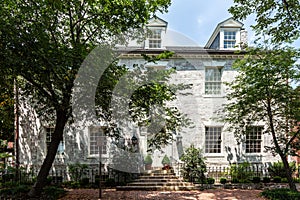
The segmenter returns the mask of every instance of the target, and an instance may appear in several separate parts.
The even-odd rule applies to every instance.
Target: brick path
[[[212,189],[201,191],[172,191],[168,192],[156,191],[117,191],[113,189],[109,190],[107,189],[103,191],[102,199],[113,200],[159,200],[163,199],[172,200],[264,200],[264,198],[260,197],[259,194],[262,190],[249,190],[231,189],[233,190],[225,189]],[[92,189],[77,189],[75,190],[69,190],[66,196],[59,200],[98,200],[98,190]]]

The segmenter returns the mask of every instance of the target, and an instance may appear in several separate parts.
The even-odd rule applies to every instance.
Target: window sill
[[[251,153],[245,153],[245,156],[261,156],[262,154],[262,152],[255,152]]]
[[[225,156],[221,153],[207,153],[203,155],[205,156],[203,157],[216,158],[224,158]]]
[[[88,154],[87,159],[99,159],[99,155],[89,155]],[[108,154],[104,154],[100,156],[102,157],[100,158],[108,158]]]
[[[224,98],[227,97],[223,94],[209,95],[211,94],[204,94],[203,97],[206,98]]]

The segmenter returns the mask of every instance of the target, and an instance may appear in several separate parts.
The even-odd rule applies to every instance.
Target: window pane
[[[161,48],[161,30],[157,29],[153,30],[152,30],[150,35],[149,38],[149,48]]]
[[[236,39],[236,32],[232,31],[225,31],[224,34],[224,48],[233,48],[235,47]]]
[[[221,141],[222,143],[221,136],[221,127],[205,127],[205,153],[221,153]]]
[[[52,136],[54,132],[54,128],[52,127],[47,127],[46,129],[45,127],[46,133],[46,141],[47,151],[48,151],[50,144],[52,140]],[[58,151],[56,152],[60,153],[64,153],[64,144],[63,140],[61,140],[58,147]]]
[[[249,127],[247,128],[246,139],[246,153],[260,153],[261,151],[261,143],[262,131],[263,127],[259,126],[252,126],[254,127]]]
[[[219,68],[206,68],[205,73],[205,94],[221,94],[221,71],[223,71]]]
[[[107,140],[104,133],[103,128],[104,127],[91,127],[89,128],[90,136],[90,142],[89,146],[90,150],[90,155],[99,155],[99,148],[101,154],[106,154],[107,152]],[[101,140],[102,142],[100,146],[98,145],[98,141]]]

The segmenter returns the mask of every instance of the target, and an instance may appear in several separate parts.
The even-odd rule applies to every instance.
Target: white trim
[[[243,26],[243,23],[242,23],[238,21],[233,19],[234,18],[229,18],[218,24],[213,33],[209,39],[206,45],[205,44],[205,48],[210,48],[210,47],[214,41],[220,31],[220,46],[222,41],[222,38],[221,32],[220,30],[225,28],[230,29],[236,29],[240,30]],[[230,50],[229,48],[228,50]],[[223,36],[224,38],[224,35]]]

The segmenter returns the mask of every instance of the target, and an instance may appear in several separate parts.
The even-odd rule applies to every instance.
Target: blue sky
[[[168,22],[168,28],[181,34],[189,38],[195,42],[202,47],[206,44],[209,38],[213,32],[217,24],[231,17],[231,14],[227,11],[233,4],[233,0],[172,0],[172,4],[169,8],[169,12],[165,14],[159,14],[158,16],[164,20]],[[254,17],[252,16],[244,21],[240,21],[244,24],[244,28],[248,31],[248,44],[253,44],[254,38],[254,34],[250,27],[254,22]],[[300,38],[292,44],[298,49],[300,46]]]
[[[213,32],[217,24],[231,17],[231,14],[227,11],[233,4],[233,0],[172,0],[172,3],[168,10],[170,11],[165,14],[159,14],[158,16],[168,22],[168,29],[179,32],[181,34],[191,39],[201,46],[204,46]],[[244,24],[244,28],[248,31],[248,44],[253,44],[254,38],[254,34],[250,27],[254,22],[254,16],[249,17],[244,21],[240,21]],[[300,38],[292,45],[298,48],[300,47]]]
[[[159,14],[158,16],[168,22],[168,28],[172,30],[176,31],[190,38],[195,41],[198,45],[203,46],[205,45],[217,24],[231,17],[230,13],[228,12],[228,8],[233,4],[233,0],[172,0],[172,4],[169,8],[169,12],[165,14]],[[252,32],[250,31],[251,19],[244,21],[243,20],[244,26],[249,32],[248,40],[251,39]]]

